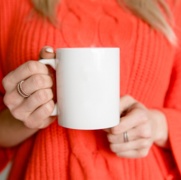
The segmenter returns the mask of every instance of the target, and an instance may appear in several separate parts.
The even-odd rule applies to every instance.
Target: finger
[[[120,112],[121,114],[135,103],[137,102],[135,99],[128,95],[126,95],[120,98]]]
[[[23,82],[22,87],[23,91],[27,93],[25,94],[31,94],[38,90],[42,89],[51,88],[53,84],[51,77],[48,75],[41,75],[38,74],[34,75],[30,77]]]
[[[139,138],[150,138],[152,137],[151,126],[150,127],[149,123],[145,123],[141,125],[136,127],[136,128],[129,129],[129,131],[127,131],[128,140],[131,141],[132,141]],[[109,134],[107,135],[108,139],[109,142],[112,143],[124,143],[124,140],[123,133],[119,134],[113,134],[108,132]]]
[[[123,133],[119,134],[111,134],[111,133],[107,135],[108,141],[111,143],[117,144],[122,143],[124,143],[124,138]],[[132,141],[139,138],[138,135],[137,131],[133,130],[129,130],[131,131],[127,131],[128,140],[131,141]]]
[[[11,110],[15,108],[15,107],[20,105],[22,103],[23,99],[19,94],[17,91],[18,90],[15,90],[11,92],[7,92],[4,97],[4,104]]]
[[[27,127],[35,129],[33,128],[42,128],[42,127],[44,124],[45,119],[49,118],[51,114],[52,113],[54,108],[54,104],[53,100],[50,100],[50,101],[36,109],[37,110],[33,112],[28,118],[25,122],[24,122]]]
[[[110,149],[113,151],[111,152],[118,153],[127,151],[141,149],[150,148],[152,143],[151,139],[137,139],[139,140],[131,141],[130,141],[126,143],[112,144],[111,142],[110,147]]]
[[[42,125],[38,127],[40,128],[39,129],[45,128],[49,126],[52,122],[56,120],[56,117],[54,116],[47,118],[46,119],[42,121]]]
[[[55,52],[53,48],[49,46],[46,46],[42,48],[39,55],[40,59],[50,59],[55,58]],[[56,81],[55,74],[55,70],[49,66],[47,66],[49,70],[49,75],[51,76],[54,86],[52,88],[55,95],[56,93],[56,86],[55,88]],[[56,100],[56,97],[54,97],[55,99],[53,100]]]
[[[55,53],[53,48],[49,46],[46,46],[42,48],[39,55],[40,57],[40,59],[51,59],[55,57]]]
[[[137,107],[136,107],[133,109],[125,116],[120,119],[120,123],[116,126],[111,128],[112,135],[113,134],[120,134],[133,128],[144,123],[148,120],[147,113],[145,109],[143,109],[143,107],[138,104]]]
[[[21,87],[22,87],[23,92],[25,92],[27,94],[31,94],[36,91],[42,89],[46,89],[52,87],[53,83],[52,84],[52,80],[49,75],[38,75],[36,74],[27,79],[23,82]],[[6,105],[9,109],[12,109],[20,105],[23,101],[29,99],[22,97],[18,92],[16,87],[13,91],[9,92],[7,92],[4,98],[4,101]]]
[[[33,94],[21,104],[16,108],[12,111],[13,116],[18,119],[23,121],[27,119],[37,108],[48,102],[53,98],[53,94],[51,89],[45,89],[37,91]]]
[[[19,82],[22,80],[26,79],[31,76],[37,74],[46,74],[46,76],[49,72],[47,66],[39,62],[33,61],[28,61],[13,71],[8,74],[3,80],[3,84],[6,91],[8,92],[14,90]]]
[[[117,153],[116,155],[120,157],[131,158],[142,158],[147,156],[149,152],[149,149],[147,148],[142,148],[144,149],[135,150],[131,150]]]
[[[110,128],[106,128],[102,130],[106,132],[108,133],[111,133],[111,129]]]

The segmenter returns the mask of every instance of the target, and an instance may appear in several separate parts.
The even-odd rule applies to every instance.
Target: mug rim
[[[61,48],[56,48],[56,50],[63,50],[66,49],[64,50],[69,49],[120,49],[120,47],[62,47],[64,48],[59,47]]]

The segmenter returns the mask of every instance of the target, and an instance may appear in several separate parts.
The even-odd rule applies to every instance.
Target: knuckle
[[[32,74],[36,73],[38,69],[37,65],[38,64],[33,61],[28,61],[26,64],[27,70]]]
[[[54,103],[51,101],[49,102],[44,105],[42,110],[45,115],[50,115],[53,110],[54,106]]]
[[[116,127],[112,127],[111,130],[111,132],[113,135],[118,134],[120,130],[118,129],[120,129],[117,125]]]
[[[150,138],[151,137],[151,133],[150,129],[142,128],[140,130],[140,136],[144,138]]]
[[[124,151],[124,147],[113,144],[110,144],[110,148],[112,152],[116,153],[120,153],[120,152]]]
[[[14,95],[12,94],[14,93],[6,93],[4,96],[3,101],[6,106],[10,109],[13,108],[16,104],[17,103],[15,99],[16,99]]]
[[[140,118],[141,118],[145,119],[147,116],[146,112],[144,112],[146,111],[141,108],[138,108],[137,110],[139,113]]]
[[[133,100],[132,96],[131,96],[127,94],[123,97],[127,99]]]
[[[140,109],[139,110],[139,116],[142,121],[143,122],[144,122],[148,121],[148,117],[146,112],[144,110]]]
[[[12,86],[12,81],[11,83],[12,79],[11,77],[10,79],[10,74],[12,73],[9,73],[9,74],[5,76],[2,80],[2,84],[5,90],[7,91],[10,89],[8,88]]]
[[[47,127],[55,120],[51,118],[48,118],[44,120],[39,127],[39,129],[42,129]]]
[[[146,124],[144,125],[139,127],[138,130],[138,135],[143,138],[150,138],[151,136],[151,130],[149,125],[147,128]]]
[[[51,77],[49,76],[48,75],[48,80],[47,81],[50,85],[51,87],[53,85],[53,81]]]
[[[38,128],[41,129],[42,129],[48,126],[45,121],[42,121]]]
[[[49,97],[48,95],[49,99],[51,99],[53,98],[53,93],[52,89],[47,89],[48,93]],[[53,103],[53,105],[54,105],[54,104]]]
[[[16,108],[12,110],[11,113],[15,118],[19,120],[23,120],[24,119],[23,115],[24,116],[18,108]]]
[[[140,144],[141,148],[147,148],[151,145],[150,144],[149,140],[145,140]]]
[[[37,127],[37,126],[35,122],[33,120],[29,119],[25,121],[24,120],[24,125],[29,128],[32,129],[38,128]]]
[[[5,89],[7,89],[7,85],[9,81],[7,76],[2,79],[2,84]]]
[[[34,86],[39,88],[43,87],[44,82],[45,82],[43,77],[40,75],[36,75],[32,77],[34,78],[32,79]]]
[[[125,95],[126,100],[127,98],[127,102],[129,102],[131,106],[136,106],[138,104],[137,100],[132,97],[132,96],[127,94],[128,95]]]
[[[114,144],[110,144],[110,148],[112,152],[117,153],[117,149]]]
[[[149,151],[148,149],[142,149],[138,151],[138,156],[139,158],[143,158],[147,156]]]
[[[5,95],[3,99],[4,103],[7,107],[10,107],[12,102],[12,98],[10,98],[10,96],[6,94]]]
[[[39,90],[41,91],[37,91],[36,96],[37,100],[41,102],[45,102],[48,98],[47,99],[48,95],[48,94],[46,90]]]
[[[107,137],[109,142],[115,142],[116,141],[116,137],[113,135],[109,134]]]

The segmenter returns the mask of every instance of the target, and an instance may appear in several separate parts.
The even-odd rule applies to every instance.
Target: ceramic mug
[[[74,129],[82,129],[86,130],[95,129],[102,129],[111,127],[115,126],[119,123],[120,119],[120,106],[119,108],[120,100],[120,53],[119,48],[107,48],[102,47],[98,48],[60,48],[56,50],[56,59],[41,59],[40,62],[51,66],[56,70],[57,94],[57,106],[56,104],[57,113],[55,109],[52,115],[58,114],[58,122],[61,126]]]

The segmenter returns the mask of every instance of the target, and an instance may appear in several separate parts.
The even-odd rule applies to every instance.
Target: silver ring
[[[129,142],[128,134],[126,130],[124,133],[123,131],[123,139],[125,143],[128,142]]]
[[[26,93],[25,93],[22,87],[22,85],[24,81],[23,79],[22,81],[20,81],[17,85],[17,90],[19,94],[20,95],[24,98],[27,98],[31,95]]]

